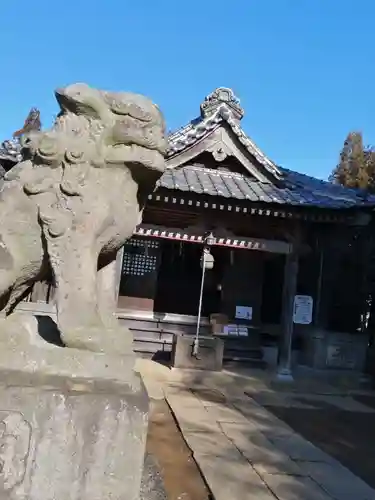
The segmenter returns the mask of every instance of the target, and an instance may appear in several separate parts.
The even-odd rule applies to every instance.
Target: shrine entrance
[[[196,316],[198,309],[198,304],[202,275],[201,261],[202,251],[202,246],[197,244],[164,240],[161,247],[161,256],[158,274],[154,304],[154,312],[166,312],[178,314]],[[215,248],[210,250],[215,259],[214,269],[206,271],[202,308],[202,315],[207,316],[220,310],[220,273],[223,249]]]

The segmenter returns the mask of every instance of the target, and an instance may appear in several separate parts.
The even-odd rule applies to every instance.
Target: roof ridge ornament
[[[34,107],[30,109],[30,110],[25,120],[22,128],[13,133],[13,138],[0,142],[0,179],[3,175],[1,168],[6,171],[22,160],[22,147],[26,135],[41,131],[40,111]]]
[[[206,118],[214,114],[221,108],[224,106],[229,109],[233,116],[236,120],[240,121],[244,115],[244,111],[240,104],[240,100],[237,98],[232,89],[224,87],[219,87],[207,96],[206,97],[200,107],[201,113],[202,118]]]

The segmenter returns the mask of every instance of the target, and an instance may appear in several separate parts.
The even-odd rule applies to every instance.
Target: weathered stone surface
[[[148,410],[147,394],[139,375],[133,372],[131,358],[58,347],[50,345],[18,346],[1,341],[0,349],[0,458],[2,465],[0,473],[0,499],[54,500],[102,500],[106,498],[117,499],[138,500],[142,475],[147,430]]]
[[[184,438],[187,444],[192,451],[194,455],[209,455],[212,457],[221,456],[235,461],[241,459],[241,453],[223,433],[206,431],[205,433],[197,432],[190,432],[185,430],[183,433]]]
[[[224,341],[219,338],[211,336],[199,336],[199,349],[198,356],[193,356],[194,338],[190,335],[185,335],[175,334],[173,338],[172,355],[173,368],[194,369],[218,371],[222,371],[224,345]]]
[[[164,157],[166,146],[164,120],[158,108],[144,96],[128,93],[114,93],[97,90],[82,84],[76,84],[55,92],[61,111],[52,129],[46,132],[33,132],[23,138],[22,161],[5,175],[0,192],[0,295],[4,303],[4,311],[8,313],[32,283],[52,275],[56,286],[57,323],[65,346],[98,351],[131,353],[132,341],[130,335],[120,333],[116,317],[111,263],[116,257],[116,252],[133,233],[136,226],[140,221],[147,196],[153,189],[165,166]]]
[[[240,425],[229,423],[221,423],[221,427],[225,435],[233,442],[236,447],[252,465],[259,475],[268,474],[283,474],[304,475],[295,462],[290,459],[290,457],[275,447],[252,423]]]
[[[207,405],[206,409],[210,417],[211,418],[221,423],[242,423],[246,424],[248,421],[245,416],[241,413],[235,408],[231,406],[226,406],[218,404],[216,405],[212,404],[208,406]]]
[[[318,485],[314,481],[308,477],[299,477],[284,475],[270,475],[262,478],[278,500],[332,500],[332,497],[329,495]]]
[[[60,112],[52,129],[46,132],[22,128],[21,161],[6,174],[0,188],[0,308],[4,313],[0,319],[0,498],[38,500],[89,500],[117,499],[138,500],[143,467],[148,414],[148,396],[140,377],[133,369],[132,337],[118,324],[116,316],[116,254],[141,220],[145,202],[165,167],[166,142],[164,120],[158,108],[142,95],[100,91],[83,84],[77,84],[56,91]],[[54,336],[49,325],[43,334],[41,322],[31,315],[13,311],[15,304],[33,283],[50,278],[54,280],[58,333]]]
[[[335,465],[325,463],[313,462],[299,462],[300,468],[327,492],[333,498],[340,500],[366,500],[375,498],[375,494],[372,488],[359,478],[355,476],[347,469],[339,464]]]
[[[315,446],[297,434],[291,436],[281,437],[273,437],[269,439],[274,445],[278,449],[290,457],[291,459],[299,461],[324,462],[331,462],[335,461],[331,457]]]
[[[244,458],[235,460],[231,455],[227,456],[214,457],[204,454],[205,455],[196,454],[195,458],[200,469],[212,493],[215,500],[225,500],[232,499],[251,500],[255,499],[260,500],[275,500],[274,496],[248,462]]]

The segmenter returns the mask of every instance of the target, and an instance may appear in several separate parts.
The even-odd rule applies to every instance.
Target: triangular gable
[[[311,207],[334,210],[341,209],[364,208],[368,209],[375,206],[375,196],[319,180],[275,165],[254,143],[243,131],[240,122],[244,114],[239,102],[231,89],[218,88],[205,99],[201,106],[201,116],[184,127],[169,135],[169,147],[167,155],[167,168],[157,184],[157,189],[170,190],[245,202],[302,207]]]
[[[243,166],[245,171],[260,182],[268,183],[282,179],[282,173],[272,161],[266,157],[242,129],[240,122],[244,114],[239,102],[231,89],[220,87],[207,96],[201,106],[201,116],[169,136],[169,147],[167,161],[167,168],[176,168],[188,162],[194,162],[204,151],[212,154],[215,160],[219,163],[229,157],[235,157]]]

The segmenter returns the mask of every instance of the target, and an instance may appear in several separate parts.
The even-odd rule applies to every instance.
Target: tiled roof
[[[223,123],[227,123],[239,140],[256,160],[269,172],[277,178],[281,178],[281,173],[277,166],[267,157],[245,133],[239,123],[243,113],[238,100],[231,89],[223,88],[218,88],[204,100],[201,106],[202,113],[200,117],[192,121],[186,126],[169,135],[169,147],[167,156],[171,157],[190,147],[210,133]],[[210,107],[206,106],[207,101],[210,103]]]
[[[166,159],[175,157],[186,149],[190,148],[210,134],[223,124],[229,125],[234,134],[247,150],[268,173],[275,182],[263,182],[250,175],[243,175],[228,171],[205,168],[205,165],[197,164],[167,169],[159,182],[159,187],[194,193],[253,202],[259,202],[332,209],[347,208],[358,206],[375,206],[375,196],[366,196],[364,192],[339,186],[279,167],[266,157],[246,134],[240,124],[244,111],[231,89],[222,87],[209,94],[201,105],[201,116],[175,132],[169,135],[169,148]]]
[[[269,183],[263,183],[253,178],[237,173],[221,170],[209,169],[201,165],[196,164],[167,170],[158,182],[158,187],[174,190],[253,202],[258,202],[331,209],[348,208],[356,206],[375,206],[375,196],[365,198],[362,192],[352,189],[345,188],[285,169],[279,168],[283,175],[285,187],[278,187]]]

